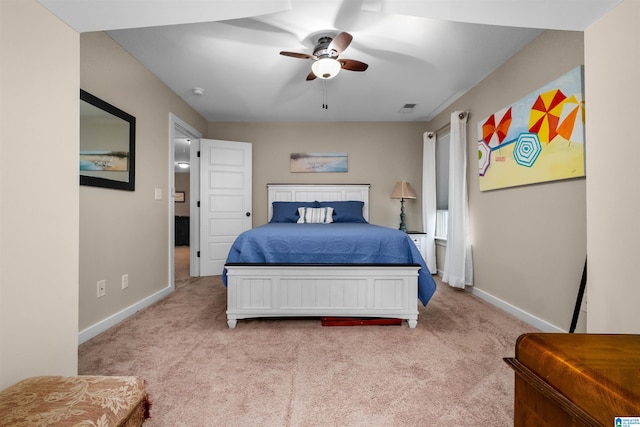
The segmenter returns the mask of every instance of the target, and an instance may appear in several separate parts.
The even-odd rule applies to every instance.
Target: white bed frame
[[[227,321],[229,328],[235,328],[239,319],[267,317],[364,317],[405,319],[411,329],[416,327],[418,312],[417,286],[419,265],[350,265],[242,264],[238,265],[227,265]],[[364,202],[363,215],[368,221],[369,213],[369,185],[268,184],[268,198],[269,220],[272,214],[272,201],[315,201],[356,200]]]

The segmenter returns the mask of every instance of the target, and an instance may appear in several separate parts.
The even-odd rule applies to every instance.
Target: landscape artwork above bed
[[[348,153],[290,153],[290,172],[294,173],[303,172],[311,173],[316,172],[348,172]]]
[[[583,67],[579,66],[527,96],[478,122],[478,150],[480,191],[482,191],[585,176],[585,141],[584,126],[585,122],[584,101]]]

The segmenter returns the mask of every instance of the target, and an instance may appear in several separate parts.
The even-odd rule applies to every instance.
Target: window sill
[[[438,238],[434,238],[435,244],[435,246],[443,247],[447,247],[447,240],[445,237],[444,239]]]

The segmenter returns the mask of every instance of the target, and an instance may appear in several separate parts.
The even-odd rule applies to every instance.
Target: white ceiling
[[[583,30],[622,0],[235,0],[38,0],[78,32],[105,31],[209,121],[428,121],[498,67],[545,29]],[[359,60],[370,64],[366,72],[343,71],[333,80],[304,81],[313,61],[283,56],[278,53],[283,50],[312,54],[319,35],[334,35],[343,30],[352,34],[353,42],[339,57]],[[417,104],[413,111],[406,113],[398,111],[406,104]],[[194,95],[192,91],[196,87],[205,89],[203,96]],[[321,108],[326,98],[328,109]]]

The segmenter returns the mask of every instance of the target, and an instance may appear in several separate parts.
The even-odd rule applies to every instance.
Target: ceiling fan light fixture
[[[339,61],[333,58],[329,57],[319,59],[312,64],[312,70],[315,75],[319,78],[324,79],[330,79],[336,76],[339,72],[341,68],[341,65]]]

